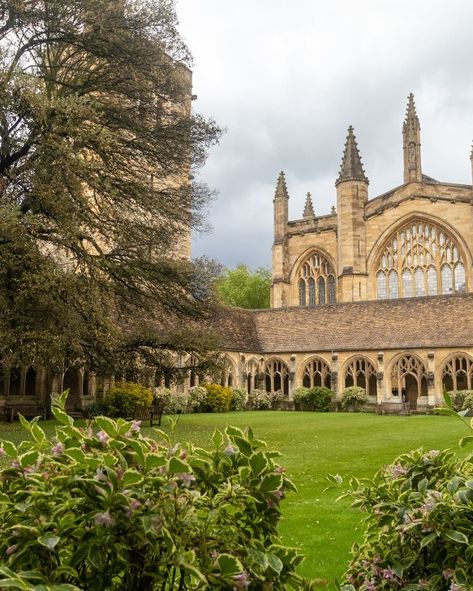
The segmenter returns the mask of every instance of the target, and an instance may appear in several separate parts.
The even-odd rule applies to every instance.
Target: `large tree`
[[[111,347],[117,337],[116,319],[126,314],[149,314],[166,309],[178,314],[194,314],[197,302],[205,296],[208,268],[194,265],[176,255],[176,245],[192,227],[198,226],[209,192],[205,186],[189,180],[205,159],[206,150],[220,135],[216,124],[190,113],[190,53],[178,34],[173,0],[0,0],[0,296],[2,307],[0,319],[1,353],[43,361],[58,360],[68,348],[74,356]]]
[[[234,269],[226,269],[215,282],[215,290],[217,297],[223,304],[233,306],[251,309],[265,308],[269,308],[270,301],[271,271],[263,267],[259,267],[253,271],[244,264],[239,263]]]

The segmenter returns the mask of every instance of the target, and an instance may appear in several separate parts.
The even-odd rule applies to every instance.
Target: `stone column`
[[[296,354],[292,354],[290,358],[289,369],[288,397],[288,401],[293,401],[293,390],[297,388],[296,380],[297,358]]]
[[[331,371],[331,389],[335,392],[336,396],[336,401],[340,401],[343,388],[342,380],[339,377],[339,356],[337,352],[332,352],[330,371]]]
[[[377,381],[377,404],[380,404],[382,401],[387,399],[388,397],[386,390],[385,370],[384,365],[384,352],[380,351],[377,355],[377,375],[376,373]]]
[[[442,400],[442,393],[437,391],[436,387],[435,374],[435,354],[433,351],[429,351],[427,356],[428,360],[427,367],[427,382],[428,402],[428,406],[433,408],[439,404]]]

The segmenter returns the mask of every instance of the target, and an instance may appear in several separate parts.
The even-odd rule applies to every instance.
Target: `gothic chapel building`
[[[272,267],[271,310],[240,311],[231,324],[245,327],[226,346],[225,383],[283,391],[289,401],[296,386],[330,386],[339,396],[347,386],[356,385],[366,388],[371,403],[404,403],[417,410],[433,407],[441,401],[443,389],[473,389],[473,186],[439,181],[422,173],[419,119],[411,93],[403,126],[404,183],[381,195],[369,199],[369,182],[363,168],[353,129],[349,127],[339,174],[336,182],[337,204],[329,215],[316,216],[308,193],[302,219],[288,220],[288,194],[284,173],[280,172],[274,198],[274,237]],[[473,150],[470,157],[473,175]]]

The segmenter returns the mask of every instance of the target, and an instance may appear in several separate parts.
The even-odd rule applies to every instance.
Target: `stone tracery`
[[[393,234],[380,256],[376,272],[377,294],[377,299],[394,299],[400,297],[414,297],[430,295],[461,293],[466,290],[465,266],[455,239],[442,228],[435,224],[421,220],[417,220],[404,225]]]
[[[334,270],[328,260],[321,254],[317,252],[312,252],[301,265],[298,276],[299,302],[299,306],[313,306],[319,304],[332,303],[336,303],[336,286]]]

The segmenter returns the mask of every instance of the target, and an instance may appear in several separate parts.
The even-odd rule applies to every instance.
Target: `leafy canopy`
[[[0,259],[1,337],[4,356],[9,349],[32,361],[42,357],[56,359],[70,346],[73,357],[84,351],[84,341],[110,343],[117,336],[114,327],[120,314],[151,312],[157,307],[184,314],[195,313],[195,303],[205,296],[206,269],[191,264],[176,256],[176,244],[185,239],[191,228],[199,226],[210,190],[189,178],[204,162],[207,148],[218,139],[219,130],[214,123],[191,113],[191,55],[179,35],[173,0],[0,0]],[[67,339],[41,346],[48,335],[53,342],[59,332],[68,335]]]
[[[270,297],[271,273],[267,268],[260,267],[252,271],[244,264],[238,264],[235,269],[226,269],[221,277],[216,282],[215,290],[218,298],[223,304],[250,309],[269,308],[270,304]]]

